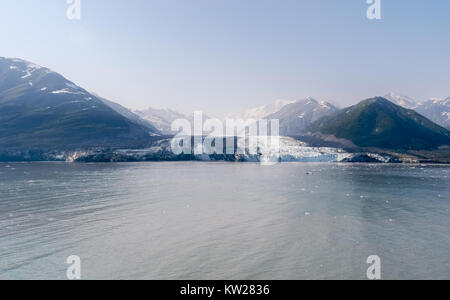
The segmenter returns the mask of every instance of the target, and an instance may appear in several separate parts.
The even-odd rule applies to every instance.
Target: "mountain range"
[[[415,108],[417,112],[425,116],[434,122],[450,130],[450,97],[445,99],[431,99],[422,103]]]
[[[150,109],[134,112],[114,102],[103,98],[80,87],[59,74],[47,68],[19,59],[0,58],[0,150],[9,149],[66,149],[121,148],[135,149],[149,146],[168,135],[173,135],[171,125],[174,120],[182,118],[192,121],[192,115],[185,115],[169,109]],[[279,100],[274,103],[246,111],[240,117],[244,119],[280,119],[280,135],[295,137],[310,136],[333,137],[338,140],[344,140],[358,147],[371,147],[401,150],[432,150],[444,145],[449,145],[449,131],[441,126],[449,128],[450,98],[444,100],[434,99],[420,103],[411,98],[394,93],[390,93],[384,97],[376,97],[347,108],[340,109],[332,104],[309,97],[297,101]]]
[[[413,99],[407,96],[405,96],[392,92],[383,97],[398,105],[406,108],[414,110],[438,124],[450,130],[450,97],[445,99],[433,98],[429,100],[421,102]]]

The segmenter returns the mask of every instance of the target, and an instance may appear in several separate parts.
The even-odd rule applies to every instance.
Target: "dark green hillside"
[[[403,108],[381,97],[377,97],[363,101],[356,105],[342,110],[321,119],[311,125],[310,131],[327,135],[332,135],[338,138],[350,140],[356,145],[360,147],[374,147],[387,149],[408,150],[418,150],[435,149],[443,145],[450,145],[450,135],[448,130],[436,124],[414,111]]]
[[[146,144],[152,135],[158,134],[157,130],[153,127],[141,124],[116,111],[94,95],[77,86],[60,75],[45,68],[21,60],[0,58],[0,149],[72,149],[98,147],[135,147]]]

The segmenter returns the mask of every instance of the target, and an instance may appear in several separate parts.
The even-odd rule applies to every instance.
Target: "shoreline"
[[[72,165],[77,164],[83,165],[84,164],[127,164],[150,163],[186,163],[231,164],[259,164],[264,165],[259,162],[251,161],[237,161],[215,160],[165,160],[119,161],[95,161],[83,162],[75,161],[53,160],[18,160],[6,161],[0,160],[0,165],[32,163],[53,163],[68,164]],[[331,161],[281,161],[272,165],[291,164],[322,164],[345,165],[380,165],[403,166],[450,166],[450,162],[400,162],[396,163],[390,162],[353,162]]]
[[[192,152],[188,154],[176,154],[172,151],[170,139],[161,139],[144,148],[95,147],[89,148],[68,148],[20,149],[0,149],[0,162],[36,162],[40,161],[47,162],[100,163],[123,162],[147,162],[196,161],[212,162],[217,161],[234,162],[275,163],[298,162],[360,163],[395,164],[450,164],[450,147],[443,147],[431,150],[403,150],[372,148],[357,148],[339,147],[332,145],[305,142],[291,137],[281,137],[279,145],[275,148],[270,145],[258,146],[255,152],[250,152],[246,145],[244,149],[236,146],[230,154],[194,154],[195,145],[193,145]],[[224,147],[223,153],[227,151]]]

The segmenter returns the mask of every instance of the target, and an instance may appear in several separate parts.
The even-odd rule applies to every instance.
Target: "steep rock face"
[[[62,76],[48,69],[20,59],[14,59],[0,58],[0,148],[15,148],[19,149],[42,148],[68,148],[141,146],[146,144],[150,136],[160,134],[156,129],[138,123],[117,112],[96,96],[88,92]]]
[[[408,150],[412,149],[416,150],[435,149],[441,146],[450,144],[450,135],[449,131],[441,127],[414,111],[403,108],[381,97],[377,97],[363,101],[356,105],[342,110],[323,118],[312,124],[310,131],[327,135],[331,135],[341,139],[349,140],[359,147],[374,147],[388,149]]]

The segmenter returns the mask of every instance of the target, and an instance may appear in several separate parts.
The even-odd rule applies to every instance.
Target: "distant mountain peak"
[[[143,110],[139,110],[133,111],[138,115],[152,124],[160,131],[164,134],[168,134],[169,135],[174,133],[171,129],[172,122],[178,119],[189,119],[189,117],[181,113],[175,111],[171,109],[157,109],[150,107],[146,108],[148,109]]]
[[[249,119],[261,119],[265,118],[269,115],[274,113],[278,111],[287,105],[296,102],[290,100],[278,99],[272,103],[262,106],[260,106],[246,110],[245,112],[238,116],[236,116],[236,118]]]
[[[331,115],[325,117],[312,124],[310,131],[332,136],[336,138],[348,140],[361,147],[374,147],[386,149],[407,149],[422,150],[435,149],[440,146],[445,145],[450,145],[450,136],[448,131],[412,110],[399,106],[385,98],[381,97],[374,97],[360,102],[356,105],[346,108]]]
[[[327,102],[317,100],[310,96],[286,105],[276,112],[267,116],[268,119],[278,119],[280,126],[280,134],[284,136],[300,136],[309,126],[313,122],[324,116],[325,116],[337,110],[335,106]]]
[[[25,60],[16,58],[5,58],[0,58],[0,63],[2,67],[2,71],[5,77],[3,79],[0,83],[0,95],[4,98],[9,98],[9,95],[16,95],[16,93],[26,94],[36,90],[43,94],[63,94],[84,95],[88,98],[90,94],[85,90],[65,78],[61,75],[49,69]],[[93,98],[92,97],[90,99],[83,99],[89,101]]]
[[[384,98],[398,105],[409,109],[413,109],[419,105],[419,101],[416,100],[408,96],[403,95],[393,92],[391,92],[384,96]]]
[[[10,64],[9,67],[10,70],[16,70],[19,72],[27,73],[31,73],[37,70],[44,70],[49,73],[50,72],[54,72],[49,69],[29,61],[17,58],[12,58],[0,57],[0,62],[5,63],[5,62]],[[30,74],[26,74],[21,78],[24,79],[30,76]]]
[[[375,97],[364,100],[359,103],[372,103],[389,104],[387,103],[392,104],[393,102],[388,99],[384,97],[379,96],[375,96]]]
[[[416,111],[425,116],[434,122],[450,130],[450,97],[445,99],[439,98],[433,98],[420,104],[416,109]]]
[[[446,105],[450,105],[450,97],[446,98],[430,98],[430,100],[429,101],[435,104]]]
[[[304,98],[303,101],[318,102],[315,98],[311,96],[308,96]]]
[[[317,100],[315,97],[309,96],[303,99],[295,101],[295,103],[299,103],[301,102],[305,103],[309,105],[319,105],[324,108],[327,109],[335,109],[336,107],[336,106],[326,101],[321,100]]]

